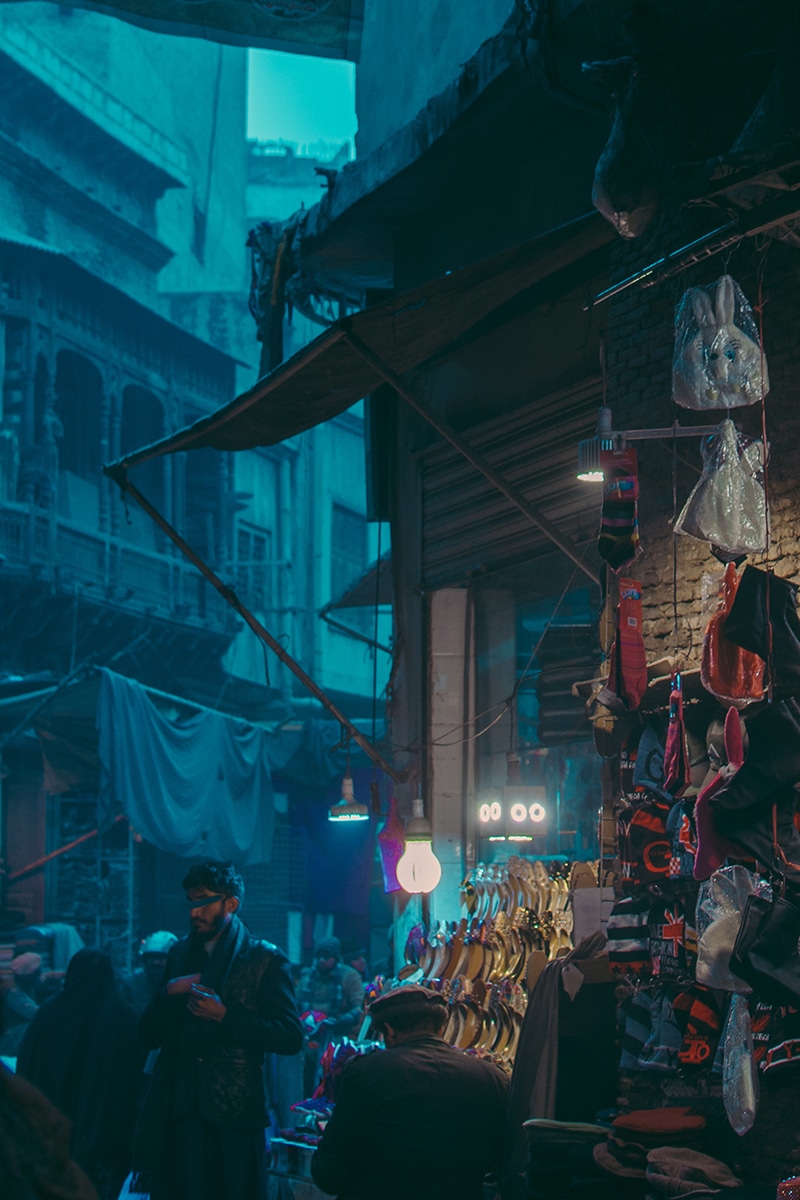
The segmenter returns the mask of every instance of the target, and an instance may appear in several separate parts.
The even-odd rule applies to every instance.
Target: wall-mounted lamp
[[[425,818],[422,797],[412,800],[412,815],[406,825],[405,842],[405,850],[397,865],[396,871],[398,882],[405,891],[411,893],[429,893],[438,885],[442,874],[441,865],[432,848],[432,830],[430,822]]]
[[[666,439],[709,436],[717,432],[717,426],[681,426],[677,422],[668,427],[621,431],[615,431],[612,426],[612,410],[604,404],[599,410],[598,415],[597,431],[594,437],[580,441],[578,445],[578,465],[577,478],[582,481],[591,482],[603,482],[604,476],[601,460],[601,452],[622,449],[631,441]]]
[[[355,800],[353,786],[353,780],[348,769],[342,781],[342,792],[340,800],[329,808],[328,821],[347,822],[364,821],[369,819],[369,811],[367,806]]]
[[[597,431],[594,437],[580,441],[578,445],[578,466],[577,479],[586,482],[602,482],[604,478],[604,473],[601,465],[600,456],[602,450],[610,450],[614,448],[614,433],[612,427],[612,416],[611,409],[604,405],[599,409],[597,427]]]

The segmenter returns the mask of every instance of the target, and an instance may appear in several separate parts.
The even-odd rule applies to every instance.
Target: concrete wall
[[[42,78],[54,81],[75,108],[128,140],[134,148],[147,144],[154,158],[170,168],[185,186],[171,187],[157,204],[157,234],[176,255],[158,278],[161,291],[231,290],[246,287],[246,257],[244,253],[246,141],[246,51],[193,39],[168,37],[140,29],[114,18],[50,4],[28,3],[4,6],[1,16],[4,31],[23,30],[29,39],[28,52],[36,56]],[[75,229],[70,247],[78,255],[90,252],[98,231]],[[88,168],[76,184],[87,192],[97,192],[98,180]],[[142,281],[127,279],[123,271],[115,282],[141,294]],[[42,136],[57,148],[65,132],[54,128]],[[124,209],[126,198],[107,196],[108,206]]]
[[[355,147],[358,158],[371,153],[391,135],[409,122],[425,107],[429,98],[441,92],[458,76],[461,66],[475,54],[481,44],[499,32],[515,7],[514,0],[463,0],[455,6],[451,0],[372,0],[366,5],[361,55],[356,74],[356,106],[359,124]]]

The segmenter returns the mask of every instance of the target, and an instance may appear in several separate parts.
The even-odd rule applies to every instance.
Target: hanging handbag
[[[800,937],[800,908],[778,895],[771,900],[752,894],[747,901],[730,961],[731,971],[750,984],[759,997],[771,1003],[796,1007],[800,1004],[800,953],[797,948]]]
[[[757,655],[742,648],[725,636],[726,624],[737,593],[739,581],[734,563],[729,563],[725,570],[720,591],[720,600],[718,608],[709,621],[704,637],[702,653],[701,682],[705,689],[720,699],[732,702],[741,708],[742,704],[762,700],[764,692],[764,660]]]

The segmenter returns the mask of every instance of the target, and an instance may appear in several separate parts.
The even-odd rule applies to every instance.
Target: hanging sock
[[[691,783],[689,755],[684,717],[681,675],[677,673],[673,676],[669,706],[669,720],[664,757],[664,789],[675,797],[679,797],[683,795]]]
[[[636,449],[626,448],[622,450],[600,451],[600,464],[604,472],[603,500],[598,552],[615,572],[634,560],[642,551],[639,535],[638,512],[639,488],[637,454]]]
[[[647,687],[647,666],[642,631],[641,584],[635,580],[620,578],[619,604],[617,610],[617,632],[610,659],[609,686],[629,709],[637,708]]]

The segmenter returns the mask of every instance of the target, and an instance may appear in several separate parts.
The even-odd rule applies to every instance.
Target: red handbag
[[[705,689],[723,701],[733,702],[738,705],[763,700],[765,663],[757,654],[743,649],[731,642],[724,634],[725,622],[733,604],[739,581],[734,563],[728,563],[724,573],[718,609],[710,619],[704,637],[701,667],[701,681]]]

